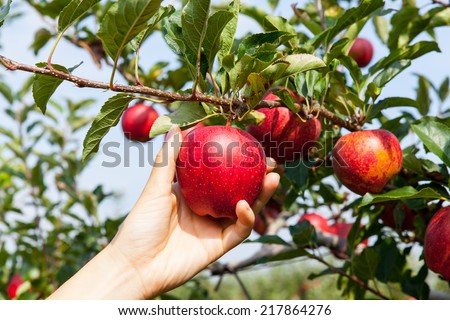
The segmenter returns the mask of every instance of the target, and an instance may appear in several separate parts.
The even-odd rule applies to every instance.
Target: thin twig
[[[164,99],[168,103],[176,101],[202,102],[211,104],[222,107],[224,112],[228,112],[232,109],[237,118],[249,111],[249,107],[246,103],[239,99],[232,100],[222,97],[212,96],[197,92],[194,94],[182,94],[160,90],[144,86],[136,86],[115,84],[110,87],[110,83],[85,79],[56,69],[42,68],[17,62],[0,55],[0,63],[8,69],[13,71],[18,70],[24,71],[36,74],[46,75],[71,82],[81,88],[85,87],[109,90],[116,92],[136,93],[158,97]],[[351,131],[356,131],[361,130],[360,125],[356,122],[343,119],[319,104],[317,101],[313,101],[311,110],[309,112],[314,116],[319,114],[338,126],[343,127]],[[270,108],[284,106],[280,101],[261,101],[255,108],[269,107]],[[303,109],[301,105],[296,104],[299,110]]]

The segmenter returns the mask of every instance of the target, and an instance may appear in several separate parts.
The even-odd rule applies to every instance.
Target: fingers
[[[182,139],[181,131],[179,127],[173,126],[169,131],[166,137],[165,142],[156,157],[150,177],[146,187],[157,188],[161,191],[166,192],[170,192],[172,183],[176,170],[176,162],[181,145]]]
[[[280,179],[280,178],[279,174],[275,173],[272,172],[267,174],[263,182],[263,186],[259,196],[254,202],[252,206],[253,211],[257,214],[258,214],[275,192],[278,186]]]
[[[237,221],[233,224],[227,227],[223,232],[223,248],[225,253],[233,248],[246,239],[250,234],[254,223],[255,217],[253,211],[245,200],[242,200],[237,203],[236,208]]]
[[[266,170],[267,172],[271,172],[275,169],[277,165],[275,160],[274,159],[270,157],[266,157]]]

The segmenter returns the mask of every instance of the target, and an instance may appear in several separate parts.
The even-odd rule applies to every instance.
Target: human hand
[[[265,205],[277,188],[279,181],[279,174],[269,172],[264,179],[262,191],[251,207],[245,200],[239,201],[236,206],[237,222],[226,219],[216,219],[209,216],[199,216],[188,207],[177,183],[173,183],[176,170],[176,161],[180,146],[176,141],[181,141],[180,128],[172,128],[161,150],[158,154],[149,179],[139,199],[121,226],[118,232],[110,244],[71,279],[53,294],[50,298],[74,299],[148,299],[181,285],[248,237],[253,227],[255,216]],[[273,167],[268,167],[267,172],[273,171]]]
[[[180,131],[177,127],[171,131],[166,138],[166,142],[158,155],[149,180],[141,196],[120,229],[118,233],[110,245],[115,254],[123,256],[137,272],[142,282],[142,290],[144,297],[148,298],[169,290],[180,285],[190,279],[200,271],[244,240],[250,235],[254,223],[255,213],[259,212],[272,195],[278,186],[279,178],[278,174],[272,173],[266,175],[261,192],[251,209],[246,201],[242,200],[236,206],[237,221],[233,222],[228,219],[216,219],[209,216],[200,216],[196,214],[188,207],[177,183],[172,183],[175,177],[176,163],[179,147],[172,141],[180,141],[181,137]],[[268,172],[274,169],[268,167]]]

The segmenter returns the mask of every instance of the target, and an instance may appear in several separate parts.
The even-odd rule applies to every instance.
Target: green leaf
[[[270,244],[274,244],[286,246],[290,246],[290,244],[283,240],[283,239],[276,235],[265,235],[253,240],[247,240],[244,242],[249,243],[257,243]]]
[[[101,0],[72,0],[62,11],[58,19],[58,33],[62,33],[72,24],[79,18],[83,15],[91,8]]]
[[[14,100],[14,97],[10,87],[5,83],[0,81],[0,92],[9,103],[12,104]]]
[[[289,55],[277,60],[270,66],[264,70],[261,74],[268,79],[276,80],[310,70],[313,70],[325,67],[325,63],[320,59],[313,55],[307,54],[292,54],[294,55]]]
[[[181,19],[181,23],[183,38],[186,46],[196,53],[200,51],[206,30],[208,19],[210,7],[210,0],[189,0],[183,9]]]
[[[12,0],[8,0],[8,1],[0,10],[0,28],[3,24],[5,19],[9,13]]]
[[[207,28],[203,44],[204,51],[209,65],[210,71],[214,62],[215,57],[220,48],[221,39],[223,38],[222,35],[223,30],[235,15],[231,12],[223,10],[215,12],[208,20]]]
[[[165,115],[159,116],[154,123],[151,128],[150,137],[154,137],[160,134],[168,132],[170,128],[174,125],[181,127],[193,125],[207,118],[208,116],[202,106],[198,104],[185,103],[180,105],[179,108],[172,113]]]
[[[33,43],[30,46],[31,50],[32,48],[34,53],[36,56],[40,50],[41,49],[42,49],[53,36],[47,29],[43,28],[40,28],[35,34]]]
[[[288,22],[285,18],[281,17],[273,16],[266,16],[264,22],[264,27],[265,31],[282,31],[295,36],[295,37],[291,38],[287,43],[288,47],[292,48],[296,48],[299,44],[299,38],[297,37],[297,33],[293,26],[290,24]]]
[[[416,99],[418,104],[418,109],[420,113],[424,116],[428,114],[431,103],[431,99],[430,97],[429,90],[431,85],[430,81],[423,76],[419,75],[418,76],[418,86]]]
[[[390,65],[376,76],[373,82],[378,88],[382,88],[395,77],[411,65],[411,60],[401,60],[395,62]]]
[[[389,24],[386,18],[385,18],[381,16],[375,16],[373,19],[373,23],[375,27],[375,30],[379,38],[380,38],[382,42],[386,44],[388,40],[389,32]]]
[[[239,11],[240,5],[240,0],[236,0],[229,4],[229,12],[233,13],[233,18],[227,23],[222,32],[220,39],[220,50],[218,54],[218,58],[221,63],[223,58],[230,53],[231,49],[233,45],[237,28]]]
[[[352,255],[351,261],[352,271],[357,277],[363,281],[366,281],[374,279],[376,275],[377,266],[381,259],[381,256],[372,248],[367,248],[359,255]]]
[[[157,25],[160,21],[166,17],[171,15],[175,12],[175,8],[171,5],[170,5],[166,7],[160,7],[158,11],[149,21],[147,25],[146,29],[139,33],[130,43],[131,46],[134,51],[138,51],[138,50],[142,43],[155,29]]]
[[[396,49],[390,53],[387,57],[383,58],[370,68],[369,71],[372,75],[388,66],[397,61],[407,59],[412,60],[432,51],[441,52],[436,42],[430,41],[422,41],[415,44],[411,46],[403,47]]]
[[[36,74],[33,77],[34,81],[33,82],[32,89],[33,97],[37,106],[44,115],[45,113],[47,104],[50,98],[59,86],[64,80],[46,75]],[[55,69],[69,74],[69,71],[65,67],[60,65],[52,64],[52,67]],[[42,62],[35,65],[41,67],[46,67],[48,63]]]
[[[385,4],[383,0],[362,0],[359,6],[352,8],[348,10],[339,18],[334,26],[324,31],[312,39],[311,39],[310,43],[316,48],[324,41],[327,46],[339,33],[358,21],[363,19],[371,14],[376,10],[380,8]]]
[[[121,93],[112,97],[106,101],[97,115],[87,133],[83,143],[83,149],[82,160],[85,161],[88,156],[98,150],[100,142],[110,129],[118,123],[123,113],[128,106],[128,105],[135,97],[132,95]]]
[[[146,28],[148,20],[158,11],[162,0],[120,0],[111,6],[101,22],[97,36],[101,39],[104,49],[114,61],[118,58],[125,47],[132,39]]]
[[[449,77],[446,77],[439,88],[438,93],[441,102],[443,102],[447,99],[448,95],[449,95],[450,89]]]
[[[418,107],[417,101],[409,98],[401,97],[390,97],[380,101],[375,104],[370,115],[370,119],[374,117],[382,110],[392,107],[407,106]]]
[[[257,105],[265,94],[269,89],[273,83],[259,74],[257,73],[250,73],[247,78],[247,82],[242,91],[242,95],[245,99],[246,103],[252,108]]]
[[[438,199],[447,200],[443,196],[434,190],[430,188],[424,188],[419,191],[414,188],[410,186],[406,186],[398,189],[393,190],[383,194],[372,194],[368,193],[364,195],[361,202],[358,207],[360,208],[369,205],[382,202],[396,200],[421,199],[428,199],[433,200]]]
[[[411,125],[412,130],[416,133],[427,148],[441,159],[447,167],[450,167],[450,127],[442,123],[428,119],[428,121],[424,121],[418,124]]]

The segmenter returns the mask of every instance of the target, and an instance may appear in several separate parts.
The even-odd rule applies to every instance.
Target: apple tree
[[[450,110],[446,106],[450,86],[448,77],[437,82],[428,75],[426,66],[412,76],[408,73],[411,65],[420,65],[420,58],[440,50],[436,29],[450,26],[450,4],[444,1],[425,1],[419,6],[413,1],[304,1],[300,3],[272,0],[266,2],[191,0],[176,1],[150,0],[91,0],[19,1],[3,0],[0,12],[0,30],[8,33],[8,24],[33,9],[45,22],[35,34],[29,50],[38,55],[47,52],[46,60],[29,63],[1,54],[0,90],[2,97],[0,142],[0,297],[44,298],[75,272],[113,237],[124,217],[103,219],[99,214],[99,204],[115,195],[104,184],[87,191],[79,186],[79,177],[95,157],[103,138],[135,101],[158,104],[167,111],[148,126],[143,141],[165,133],[175,124],[185,129],[198,125],[231,125],[251,133],[263,143],[267,154],[277,161],[281,184],[266,208],[256,217],[255,230],[260,234],[247,242],[261,243],[260,249],[247,259],[211,265],[204,273],[210,276],[238,273],[249,267],[304,258],[318,263],[319,269],[309,275],[310,279],[335,276],[337,287],[346,298],[363,298],[367,296],[388,299],[398,296],[394,292],[420,299],[435,298],[434,284],[449,282],[450,212],[447,208],[450,197]],[[69,65],[63,60],[54,61],[54,53],[63,51],[69,46],[88,52],[92,64],[108,71],[109,77],[102,79],[82,77],[83,64]],[[106,101],[52,99],[62,82],[75,84],[71,90],[77,93],[89,88],[112,93]],[[416,79],[414,96],[385,94],[395,80],[408,75]],[[157,50],[151,44],[158,36],[174,54],[165,61],[148,63],[148,56]],[[16,73],[31,75],[22,83],[8,81]],[[374,42],[381,44],[385,55],[373,56]],[[12,296],[6,289],[14,276],[17,292]],[[258,26],[257,30],[243,29],[243,20]],[[271,134],[271,149],[262,137]],[[296,152],[291,158],[285,151],[293,146]]]

